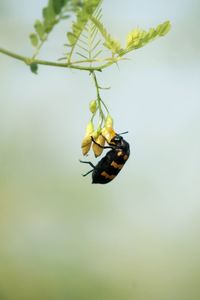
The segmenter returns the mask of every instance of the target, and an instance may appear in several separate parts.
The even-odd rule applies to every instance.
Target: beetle
[[[101,145],[97,144],[93,138],[94,137],[91,137],[92,141],[101,147],[105,149],[111,149],[111,150],[107,152],[105,156],[98,162],[96,166],[95,166],[89,161],[82,161],[80,160],[81,163],[89,164],[93,169],[88,172],[85,174],[83,174],[83,176],[87,176],[88,174],[92,173],[92,183],[95,184],[104,184],[108,183],[114,179],[118,174],[123,167],[129,157],[130,153],[130,148],[128,142],[126,142],[120,134],[116,134],[111,140],[108,144],[109,146],[102,147]]]

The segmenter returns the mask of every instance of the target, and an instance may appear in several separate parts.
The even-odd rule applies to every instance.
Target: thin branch
[[[93,61],[95,62],[108,61],[108,62],[103,64],[99,66],[94,67],[90,67],[77,65],[79,63],[83,63],[92,62],[90,60],[76,61],[69,63],[61,63],[36,59],[17,54],[6,49],[0,48],[0,53],[4,54],[11,57],[21,61],[28,65],[34,64],[51,66],[58,67],[68,68],[86,71],[91,71],[89,72],[96,71],[100,71],[123,59],[124,58],[118,57],[113,60],[107,59],[101,60],[91,60]]]

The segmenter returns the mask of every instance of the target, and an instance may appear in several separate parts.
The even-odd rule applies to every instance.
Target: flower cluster
[[[91,148],[91,146],[95,156],[96,157],[97,157],[101,155],[103,151],[105,143],[109,143],[116,134],[113,128],[113,120],[109,113],[105,119],[104,125],[103,127],[99,126],[95,131],[93,120],[90,121],[87,126],[84,138],[83,138],[81,146],[83,155],[87,155]]]
[[[96,76],[94,72],[91,73],[95,84],[97,96],[98,97],[94,100],[90,101],[89,106],[89,110],[92,115],[91,119],[86,128],[86,130],[84,138],[83,138],[81,146],[83,155],[87,155],[91,148],[92,148],[93,151],[96,158],[97,157],[101,155],[103,151],[105,144],[106,143],[110,143],[113,138],[116,134],[116,133],[113,128],[113,120],[106,105],[102,99],[100,95],[100,89],[103,89],[98,84]],[[97,120],[96,119],[98,126],[97,124],[96,129],[93,121],[97,114],[98,115]]]

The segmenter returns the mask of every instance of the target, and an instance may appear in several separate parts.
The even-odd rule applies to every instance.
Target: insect
[[[91,162],[87,161],[82,161],[80,160],[81,163],[89,164],[93,169],[88,172],[82,176],[86,176],[91,173],[92,173],[92,183],[95,184],[95,183],[104,184],[108,183],[114,179],[118,174],[123,167],[128,158],[129,158],[130,152],[129,144],[118,134],[116,134],[111,140],[108,144],[109,146],[102,147],[102,148],[107,149],[111,149],[111,150],[107,152],[105,156],[98,162],[96,166],[94,166]],[[92,142],[96,143],[92,137],[91,136]],[[99,144],[98,145],[101,147]]]

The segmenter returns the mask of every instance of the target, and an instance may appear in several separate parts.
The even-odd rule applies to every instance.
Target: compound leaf
[[[69,16],[65,15],[61,15],[64,8],[66,8],[67,4],[71,1],[69,0],[48,0],[48,2],[47,6],[43,8],[42,13],[43,19],[42,21],[38,20],[35,21],[34,25],[35,31],[35,35],[37,35],[38,39],[39,40],[43,41],[47,38],[47,34],[52,31],[53,27],[58,23],[60,19],[64,19],[64,18]],[[31,34],[30,36],[31,42],[33,46],[38,46],[38,41],[36,44],[36,37]]]
[[[156,28],[150,28],[147,32],[141,29],[137,28],[133,30],[127,35],[126,48],[121,51],[120,54],[120,55],[124,55],[124,54],[129,52],[135,49],[137,49],[144,46],[145,45],[150,42],[157,37],[162,36],[163,36],[168,33],[171,27],[171,25],[169,21],[167,21],[163,23],[158,25]]]
[[[75,48],[84,29],[87,23],[90,19],[91,17],[102,1],[103,0],[85,0],[82,5],[77,12],[77,15],[76,20],[72,25],[72,31],[67,33],[67,35],[71,48],[71,50],[69,54],[68,61],[70,61]]]

